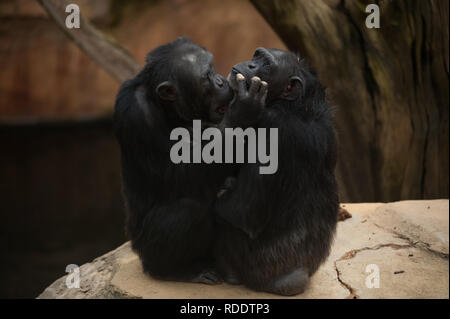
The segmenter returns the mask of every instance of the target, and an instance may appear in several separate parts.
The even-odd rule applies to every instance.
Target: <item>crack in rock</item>
[[[383,227],[375,223],[372,224],[379,228],[396,236],[396,237],[401,239],[407,241],[412,247],[425,250],[441,258],[449,260],[449,254],[447,254],[443,252],[432,249],[430,244],[426,242],[418,240],[415,241],[411,238],[406,235],[396,231],[389,229]]]
[[[356,254],[362,251],[371,250],[377,250],[381,248],[388,247],[392,247],[390,248],[397,249],[414,248],[414,245],[410,244],[403,245],[391,243],[385,244],[379,244],[375,246],[371,247],[365,247],[351,250],[347,252],[338,259],[334,261],[334,267],[337,275],[337,279],[342,286],[349,291],[349,296],[348,294],[347,299],[357,299],[360,297],[356,293],[354,288],[347,283],[343,281],[341,277],[341,273],[337,266],[337,262],[354,258]]]

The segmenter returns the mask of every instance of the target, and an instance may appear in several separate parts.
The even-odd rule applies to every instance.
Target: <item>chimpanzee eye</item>
[[[221,88],[222,88],[224,83],[223,84],[223,80],[221,76],[217,75],[214,77],[214,81],[217,86]]]
[[[253,58],[257,58],[261,56],[261,51],[260,50],[256,50],[254,53],[254,54]]]
[[[202,75],[201,79],[202,77],[202,80],[209,80],[211,77],[211,69],[209,69]]]

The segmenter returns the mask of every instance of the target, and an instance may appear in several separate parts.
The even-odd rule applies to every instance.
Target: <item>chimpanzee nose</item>
[[[252,62],[249,62],[248,64],[248,68],[251,70],[256,68],[257,67],[256,63]]]

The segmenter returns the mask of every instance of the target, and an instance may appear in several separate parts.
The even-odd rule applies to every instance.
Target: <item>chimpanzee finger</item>
[[[259,101],[263,103],[265,103],[265,100],[267,96],[268,88],[268,83],[265,81],[261,81],[261,87],[256,98]]]
[[[261,80],[259,77],[255,76],[251,78],[251,83],[249,91],[249,95],[252,97],[255,97],[258,92],[261,85]]]
[[[236,76],[236,80],[238,89],[238,95],[243,96],[247,95],[246,94],[246,80],[244,76],[240,73],[239,72]]]

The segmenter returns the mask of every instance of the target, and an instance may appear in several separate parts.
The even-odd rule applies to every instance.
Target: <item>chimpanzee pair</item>
[[[227,80],[215,72],[211,52],[185,38],[180,38],[173,42],[159,47],[149,53],[145,66],[137,76],[122,85],[117,96],[114,119],[115,132],[120,145],[123,189],[127,210],[127,231],[134,249],[141,259],[144,271],[158,279],[214,284],[223,280],[233,284],[243,284],[252,289],[283,295],[295,295],[303,292],[311,276],[328,256],[336,226],[339,205],[337,185],[334,174],[337,149],[331,109],[326,101],[325,92],[316,75],[296,54],[284,50],[257,48],[251,61],[237,64],[232,69]],[[278,170],[273,174],[259,174],[259,163],[227,164],[214,163],[174,164],[168,155],[174,142],[169,139],[171,130],[177,127],[191,128],[193,119],[200,119],[205,127],[218,127],[223,133],[226,128],[278,128]]]

